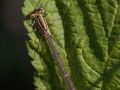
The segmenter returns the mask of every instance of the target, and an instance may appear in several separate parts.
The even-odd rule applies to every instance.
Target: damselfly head
[[[44,16],[45,14],[45,10],[42,8],[38,8],[40,9],[36,9],[30,13],[30,18],[36,18],[34,17]]]

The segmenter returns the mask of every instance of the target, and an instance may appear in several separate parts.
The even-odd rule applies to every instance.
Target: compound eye
[[[35,18],[35,14],[31,14],[30,17],[31,18]]]
[[[43,14],[45,11],[42,7],[41,10]]]
[[[39,13],[44,14],[45,10],[42,8],[40,8],[39,11]]]

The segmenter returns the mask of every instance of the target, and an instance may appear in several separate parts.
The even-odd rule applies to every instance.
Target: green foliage
[[[23,13],[25,16],[30,12],[36,8],[38,8],[43,7],[46,11],[48,15],[45,18],[47,21],[49,25],[50,31],[53,35],[55,44],[59,51],[61,58],[62,56],[63,62],[64,64],[74,82],[74,83],[77,88],[77,90],[120,90],[120,1],[118,0],[25,0],[24,2],[24,6],[22,9]],[[33,25],[31,20],[26,20],[25,19],[24,24],[28,32],[28,36],[29,36],[31,40],[25,42],[28,49],[28,53],[31,58],[34,60],[30,61],[36,70],[34,73],[34,85],[36,86],[36,90],[65,90],[64,82],[62,80],[60,76],[56,66],[44,39],[43,38],[38,32],[32,32],[33,30]]]

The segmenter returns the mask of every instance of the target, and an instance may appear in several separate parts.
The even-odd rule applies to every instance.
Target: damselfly
[[[48,25],[45,19],[44,18],[45,14],[45,10],[42,8],[38,9],[37,9],[32,12],[29,14],[30,18],[34,19],[36,25],[37,24],[38,25],[38,29],[45,39],[47,43],[52,55],[54,59],[55,61],[56,59],[57,66],[58,66],[62,77],[68,89],[69,90],[76,90],[74,85],[65,68],[62,62],[61,58],[58,53],[58,51],[53,42],[53,40],[49,31]]]

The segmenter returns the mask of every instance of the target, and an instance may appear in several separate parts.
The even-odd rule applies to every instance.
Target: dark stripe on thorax
[[[39,25],[42,30],[46,30],[46,25],[43,17],[39,17],[38,16],[37,21]]]

